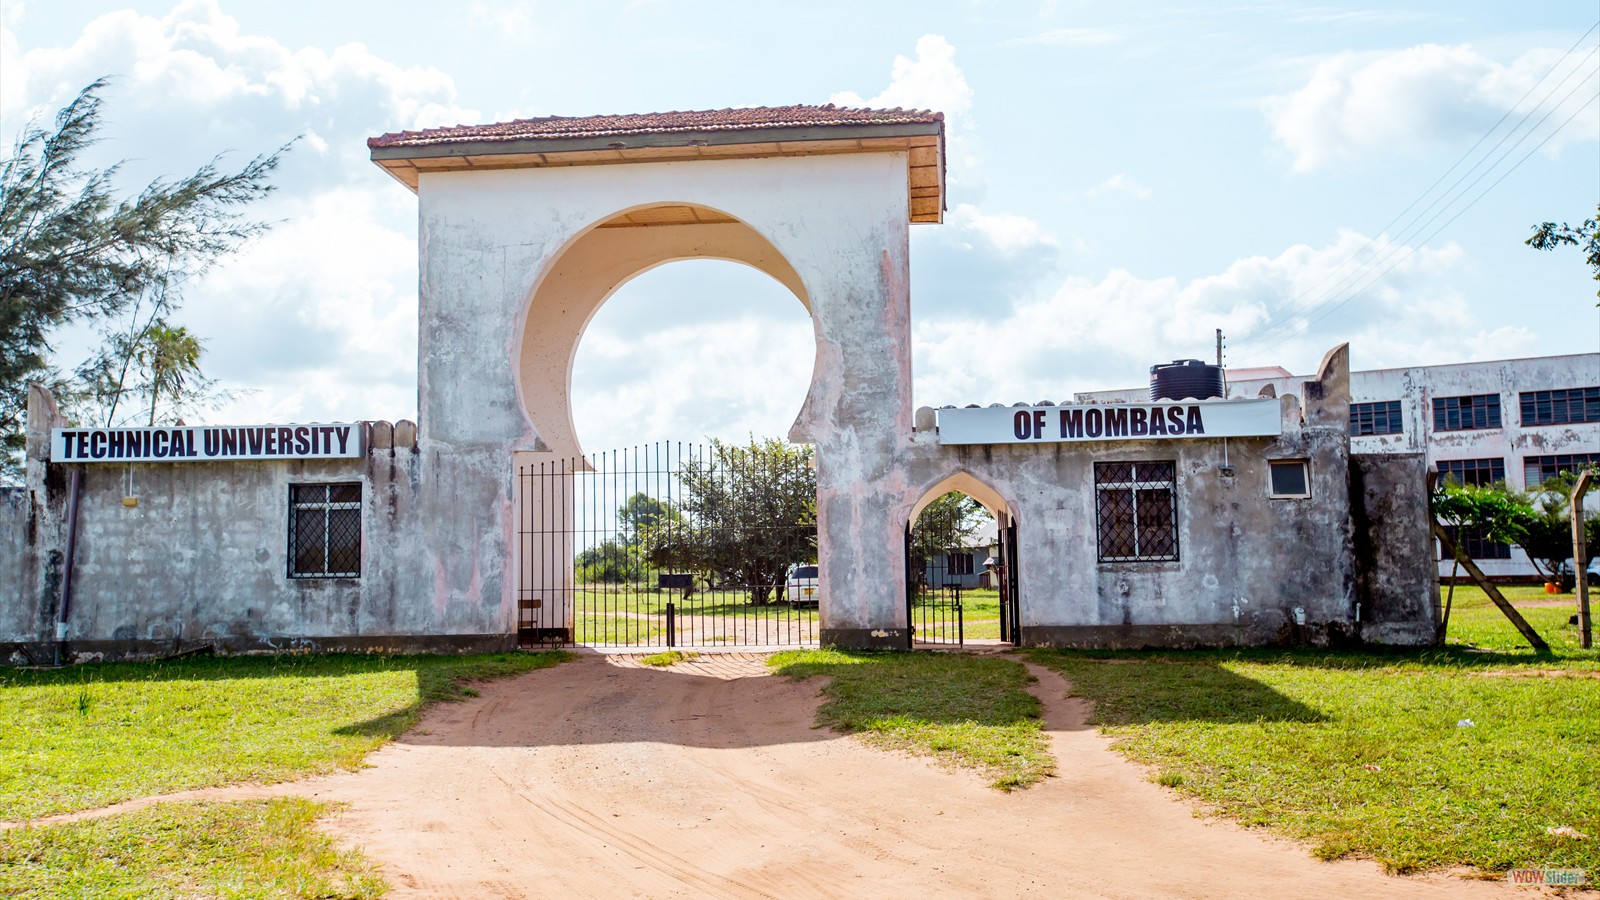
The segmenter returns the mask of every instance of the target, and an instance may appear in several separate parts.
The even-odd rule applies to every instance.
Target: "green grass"
[[[1526,641],[1510,622],[1476,585],[1458,585],[1455,589],[1447,636],[1448,643],[1499,651],[1524,651],[1529,649]],[[1579,653],[1580,636],[1576,625],[1568,625],[1568,619],[1576,613],[1576,594],[1546,594],[1541,586],[1519,586],[1500,587],[1501,592],[1557,653]],[[1591,592],[1591,615],[1600,614],[1600,592]],[[1441,587],[1441,603],[1446,589]]]
[[[358,852],[340,849],[312,823],[327,807],[297,797],[262,801],[169,803],[91,821],[17,828],[0,834],[0,896],[21,898],[91,897],[95,898],[238,897],[265,898],[375,898],[386,892],[384,882]]]
[[[1042,731],[1039,701],[1024,688],[1031,679],[1022,665],[1010,659],[927,653],[855,653],[827,650],[808,650],[777,653],[768,662],[778,674],[800,679],[821,675],[830,677],[818,715],[818,725],[856,734],[879,746],[930,756],[955,765],[980,769],[1002,790],[1028,786],[1048,775],[1054,769]]]
[[[1153,768],[1152,778],[1204,803],[1219,814],[1307,841],[1319,857],[1371,856],[1395,873],[1466,864],[1492,873],[1519,867],[1576,867],[1600,873],[1600,839],[1576,840],[1547,834],[1546,828],[1568,826],[1600,838],[1600,677],[1594,653],[1490,653],[1444,650],[1388,655],[1356,655],[1309,651],[1116,654],[1034,651],[1035,660],[1064,672],[1077,694],[1095,701],[1094,717],[1122,753]]]
[[[678,591],[662,591],[638,584],[584,586],[573,593],[575,636],[577,644],[658,645],[665,643],[667,602],[674,603],[680,638],[688,634],[707,635],[718,628],[743,623],[757,633],[771,633],[775,625],[791,624],[799,633],[816,634],[819,613],[815,607],[793,609],[784,601],[751,605],[748,592],[740,590],[699,591],[686,600]],[[732,640],[732,636],[704,636],[705,640]]]
[[[201,658],[163,662],[94,664],[49,671],[5,670],[0,677],[0,820],[18,820],[96,807],[147,795],[240,782],[270,782],[355,767],[368,752],[412,726],[423,704],[473,695],[461,681],[510,675],[552,665],[569,657],[563,653],[518,653],[467,657],[339,655]]]
[[[675,650],[671,650],[644,657],[640,660],[644,665],[655,667],[668,667],[677,663],[698,658],[699,654],[695,652],[686,652]]]
[[[964,589],[960,592],[962,633],[967,640],[996,639],[1000,638],[1000,617],[999,594],[996,589]],[[953,643],[957,634],[955,616],[953,591],[941,590],[922,595],[912,604],[912,621],[921,633],[940,632],[941,641]]]

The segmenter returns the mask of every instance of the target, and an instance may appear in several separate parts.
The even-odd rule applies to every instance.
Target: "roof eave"
[[[939,135],[943,131],[942,122],[856,125],[822,125],[701,130],[589,136],[574,138],[470,139],[465,140],[445,139],[434,142],[402,144],[370,148],[371,157],[375,162],[383,160],[522,154],[543,154],[635,149],[869,139]]]

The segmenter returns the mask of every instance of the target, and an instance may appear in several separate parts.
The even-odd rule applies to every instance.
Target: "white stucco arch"
[[[624,285],[648,271],[671,262],[695,259],[715,259],[749,266],[782,284],[811,315],[812,303],[804,281],[786,257],[760,231],[729,213],[700,204],[671,201],[634,205],[601,218],[581,230],[544,266],[520,313],[520,337],[513,351],[517,393],[536,447],[574,458],[584,453],[573,422],[570,395],[573,369],[583,334],[601,307]],[[809,433],[804,413],[817,386],[821,347],[814,354],[807,400],[789,433],[791,440],[804,441]],[[631,225],[629,219],[649,218],[654,211],[674,219],[697,217],[709,220],[690,223]],[[821,341],[813,321],[813,342]]]

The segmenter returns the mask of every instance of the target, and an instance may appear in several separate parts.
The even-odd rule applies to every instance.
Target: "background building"
[[[1600,353],[1596,353],[1351,372],[1350,444],[1353,453],[1424,453],[1428,464],[1464,483],[1485,484],[1501,480],[1514,489],[1533,489],[1558,472],[1600,462]],[[1279,367],[1228,370],[1229,397],[1254,397],[1270,386],[1276,394],[1300,393],[1307,376],[1295,376]],[[1465,547],[1490,576],[1534,576],[1537,572],[1521,550],[1468,536]],[[1141,388],[1078,394],[1078,402],[1116,402],[1148,396]],[[1441,561],[1441,572],[1448,575],[1450,562]]]

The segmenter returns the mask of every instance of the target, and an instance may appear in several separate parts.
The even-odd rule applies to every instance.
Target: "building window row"
[[[1523,425],[1552,425],[1600,422],[1600,386],[1556,390],[1521,392],[1520,397],[1521,421]]]
[[[1600,423],[1600,386],[1519,392],[1520,425],[1527,426]],[[1497,393],[1432,398],[1433,431],[1453,431],[1502,428],[1501,400]],[[1351,403],[1349,428],[1352,437],[1404,433],[1400,400]]]
[[[1511,555],[1509,545],[1490,540],[1481,528],[1476,527],[1458,528],[1450,525],[1446,530],[1457,543],[1468,558],[1475,560],[1488,560],[1510,559]],[[1448,561],[1454,558],[1440,543],[1439,559]]]
[[[1548,479],[1563,473],[1575,474],[1587,466],[1600,466],[1600,453],[1577,453],[1524,457],[1524,486],[1530,490],[1540,486]]]
[[[1434,431],[1451,431],[1485,429],[1496,429],[1502,427],[1500,397],[1497,393],[1454,397],[1440,397],[1432,399],[1433,425]]]
[[[1440,481],[1452,481],[1462,485],[1485,486],[1504,481],[1506,477],[1504,460],[1499,458],[1484,458],[1480,459],[1442,460],[1437,463]]]
[[[1403,432],[1403,423],[1400,400],[1352,403],[1350,410],[1350,435],[1355,436],[1398,434]]]

